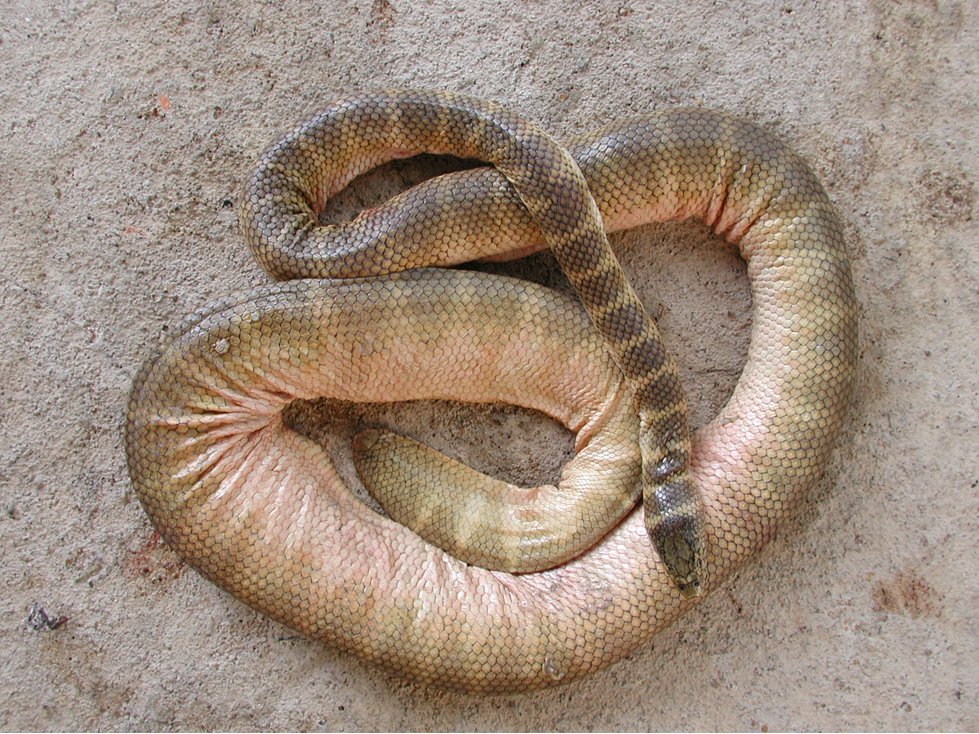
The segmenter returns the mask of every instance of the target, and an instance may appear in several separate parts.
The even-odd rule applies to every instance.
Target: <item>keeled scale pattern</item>
[[[694,602],[682,599],[650,546],[640,513],[633,513],[589,553],[552,571],[515,577],[465,566],[355,502],[317,446],[282,427],[278,410],[292,398],[319,395],[365,400],[434,396],[481,400],[501,399],[545,410],[577,430],[598,414],[628,412],[631,397],[576,305],[535,286],[475,274],[424,272],[350,284],[298,281],[231,297],[193,316],[139,373],[127,415],[126,446],[134,486],[156,527],[181,557],[242,600],[312,636],[419,680],[471,691],[514,691],[574,679],[630,653]],[[768,539],[820,472],[842,423],[855,364],[856,313],[839,223],[823,191],[804,162],[760,129],[717,113],[682,109],[605,128],[574,149],[607,222],[614,227],[670,217],[699,216],[739,245],[748,265],[754,304],[753,330],[747,365],[727,407],[695,436],[691,469],[706,514],[705,583],[710,590]],[[428,193],[457,186],[480,191],[482,172],[466,172],[463,184],[431,183]],[[446,208],[446,202],[423,196],[410,210],[424,218],[426,207]],[[485,174],[506,208],[514,198],[494,174]],[[347,251],[355,266],[362,252],[386,246],[353,244]],[[511,212],[496,215],[532,230],[525,215]],[[350,131],[352,143],[366,146],[371,134]],[[295,230],[301,252],[304,232],[316,232],[308,222]],[[452,245],[432,247],[451,259]],[[381,255],[383,268],[399,258]]]
[[[272,275],[294,277],[307,274],[295,245],[317,227],[316,214],[325,200],[361,172],[392,158],[421,153],[444,153],[491,162],[512,185],[564,270],[616,362],[636,389],[643,471],[642,482],[648,532],[675,580],[687,594],[699,593],[704,529],[698,491],[688,472],[690,448],[686,404],[676,367],[611,250],[595,202],[577,164],[563,147],[529,122],[495,104],[447,93],[404,90],[371,93],[341,100],[313,116],[270,146],[248,179],[241,205],[242,228],[254,256]],[[411,199],[401,199],[404,219],[423,220]],[[443,202],[440,208],[459,206],[465,202]],[[401,241],[401,248],[411,249],[411,242]],[[436,231],[425,236],[445,237]]]

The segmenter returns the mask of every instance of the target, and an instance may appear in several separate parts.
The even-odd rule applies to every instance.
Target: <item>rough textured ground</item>
[[[974,729],[979,727],[979,390],[977,180],[979,173],[979,10],[970,2],[876,0],[862,3],[770,2],[479,2],[367,0],[324,3],[21,1],[0,3],[0,334],[0,500],[0,728],[195,729]],[[241,246],[233,203],[244,171],[273,135],[336,94],[394,84],[462,91],[509,104],[560,136],[633,112],[683,103],[725,108],[775,130],[813,163],[846,221],[861,309],[862,366],[851,428],[807,516],[700,607],[632,657],[579,684],[532,695],[482,699],[427,691],[315,645],[260,617],[185,569],[155,537],[129,487],[119,435],[123,409],[133,374],[167,325],[230,290],[267,281]],[[741,263],[697,226],[645,228],[613,242],[681,362],[699,425],[720,405],[736,379],[746,342],[749,303]],[[518,478],[553,474],[567,437],[521,413],[428,405],[386,412],[387,418],[447,444],[475,440],[459,456]],[[343,205],[350,209],[388,194],[434,167],[425,162],[394,167],[367,179]],[[541,257],[520,270],[556,282],[552,261]]]

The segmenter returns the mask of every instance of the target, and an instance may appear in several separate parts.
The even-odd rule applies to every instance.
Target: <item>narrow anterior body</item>
[[[855,309],[839,219],[811,171],[801,159],[761,129],[717,112],[681,109],[618,122],[567,145],[577,167],[548,139],[503,108],[452,95],[399,90],[339,100],[270,147],[249,180],[242,203],[245,238],[263,266],[278,278],[376,277],[348,282],[300,280],[231,297],[192,317],[140,373],[127,416],[127,449],[134,486],[156,527],[183,559],[244,601],[308,634],[424,681],[467,690],[518,690],[576,678],[626,655],[687,607],[692,590],[710,590],[769,538],[821,471],[843,420],[855,363]],[[569,516],[582,527],[603,513],[621,518],[642,485],[647,520],[633,512],[589,551],[568,562],[553,560],[583,535],[543,524],[533,543],[552,570],[515,576],[474,567],[453,558],[353,500],[320,448],[282,426],[279,411],[289,400],[321,396],[363,401],[442,397],[479,401],[501,399],[546,411],[579,433],[577,463],[568,473],[582,486],[609,487],[602,511],[574,509]],[[676,371],[595,223],[612,230],[648,221],[698,216],[738,246],[747,261],[755,312],[747,365],[727,407],[691,441]],[[388,157],[421,150],[487,158],[499,166],[436,178],[342,228],[320,228],[315,212],[350,179]],[[545,242],[553,248],[586,307],[538,287],[492,276],[428,270],[388,276],[402,269],[533,251]],[[381,461],[380,482],[391,485],[432,458],[403,445]],[[437,491],[417,498],[427,518],[439,517]],[[429,526],[462,526],[448,514]],[[463,545],[480,545],[486,534],[476,530]],[[373,432],[362,443],[368,452],[380,441]],[[457,470],[421,469],[423,478]]]

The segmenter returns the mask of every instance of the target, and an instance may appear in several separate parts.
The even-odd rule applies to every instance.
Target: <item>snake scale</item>
[[[156,529],[181,559],[244,602],[310,636],[418,681],[471,692],[518,692],[576,679],[632,652],[712,589],[771,538],[821,472],[844,420],[856,363],[856,309],[839,218],[804,160],[757,126],[714,111],[686,108],[622,120],[560,146],[534,126],[499,106],[453,94],[400,90],[342,98],[302,123],[267,149],[245,186],[241,207],[244,236],[263,267],[284,282],[229,296],[189,317],[139,370],[127,411],[125,441],[133,486]],[[617,263],[603,234],[647,222],[696,216],[737,246],[747,263],[753,302],[752,332],[746,365],[728,404],[690,440],[677,372]],[[394,517],[404,517],[432,542],[365,507],[346,487],[321,447],[283,425],[282,408],[294,400],[317,397],[367,402],[431,398],[507,402],[547,412],[576,433],[576,454],[558,486],[525,490],[503,486],[406,439],[371,430],[357,437],[357,471]],[[356,175],[384,161],[423,152],[447,153],[495,165],[434,178],[343,226],[320,227],[316,212]],[[427,266],[524,254],[550,245],[581,301],[511,278]],[[472,488],[477,502],[456,510],[444,487]],[[538,555],[527,568],[554,568],[517,576],[490,568],[526,569],[513,560],[522,553]],[[494,541],[489,529],[506,529],[511,537],[482,554]],[[611,529],[594,527],[606,515],[623,519]],[[631,508],[641,487],[647,512]]]

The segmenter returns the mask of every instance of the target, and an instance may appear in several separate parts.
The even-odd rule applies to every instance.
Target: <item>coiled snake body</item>
[[[278,278],[307,278],[230,296],[192,316],[138,373],[127,414],[126,447],[133,484],[155,527],[184,560],[237,598],[309,635],[418,680],[474,692],[512,692],[575,679],[629,654],[688,607],[693,584],[707,592],[767,541],[821,471],[843,421],[856,359],[856,313],[839,220],[806,163],[761,129],[719,113],[696,109],[632,118],[568,143],[572,158],[542,133],[501,107],[449,94],[397,90],[339,100],[269,147],[246,186],[241,209],[244,234],[263,267]],[[676,371],[608,248],[599,220],[608,230],[696,215],[739,247],[747,263],[753,298],[753,328],[747,363],[728,405],[689,441]],[[408,441],[371,431],[358,438],[358,471],[390,511],[471,566],[363,506],[346,488],[320,447],[282,425],[281,408],[296,398],[378,401],[432,398],[509,402],[545,411],[577,433],[577,453],[558,486],[516,496]],[[434,179],[342,228],[319,228],[315,214],[349,179],[387,159],[427,151],[481,158],[498,165]],[[475,273],[412,268],[536,250],[548,241],[585,305],[532,284]],[[441,484],[476,488],[476,505],[454,510],[438,491]],[[539,508],[541,496],[575,499],[557,510]],[[641,485],[648,516],[629,510]],[[549,570],[516,576],[487,568],[531,570],[556,565]],[[489,527],[508,528],[511,536],[496,545]],[[625,515],[610,532],[600,523]]]

